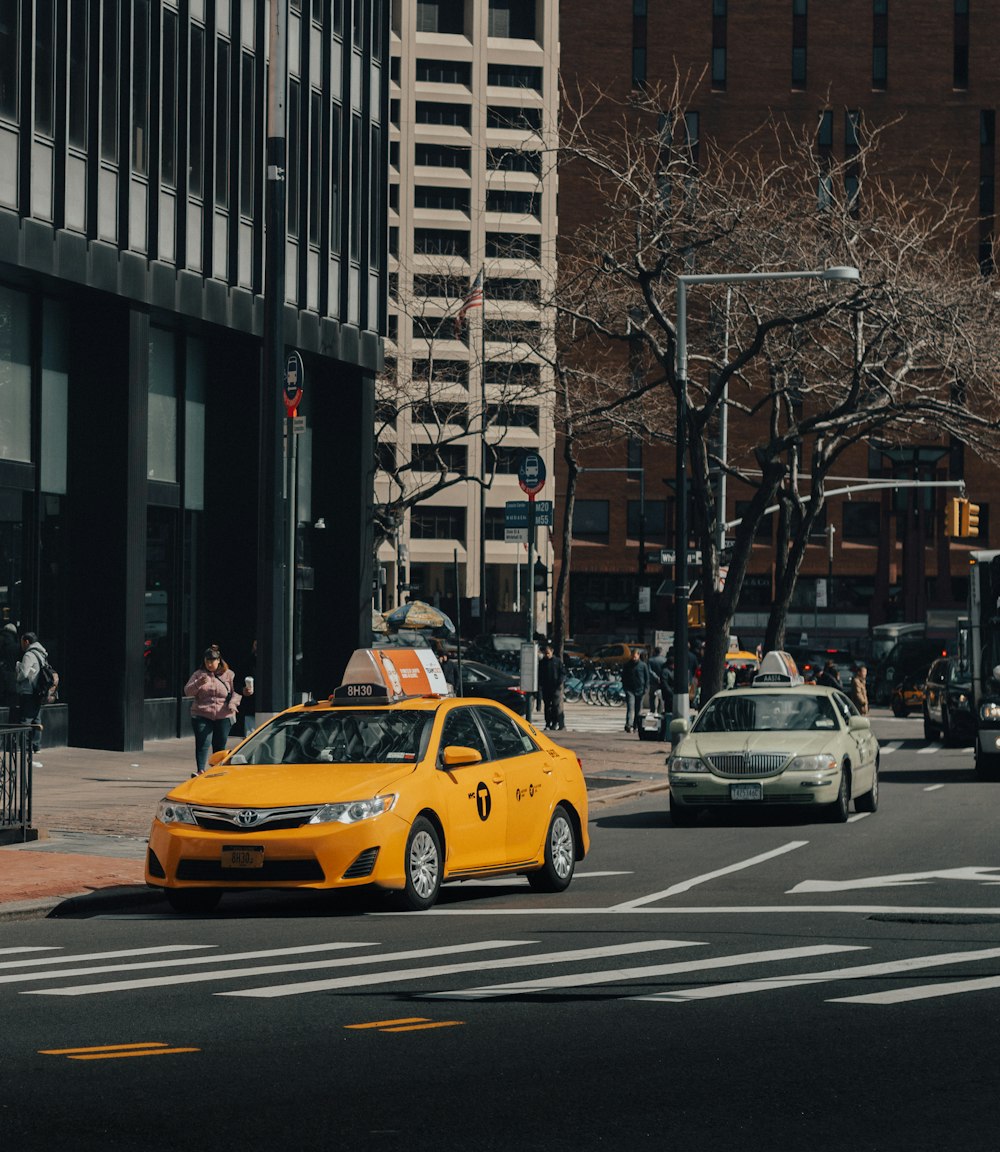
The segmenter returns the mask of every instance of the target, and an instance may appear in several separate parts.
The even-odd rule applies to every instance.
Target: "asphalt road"
[[[369,903],[307,894],[227,897],[212,916],[179,918],[158,905],[88,917],[5,923],[0,944],[0,984],[5,1082],[0,1121],[5,1147],[95,1149],[594,1149],[938,1151],[996,1150],[1000,1093],[1000,857],[997,844],[1000,785],[975,780],[969,749],[926,746],[916,721],[878,721],[883,748],[881,810],[839,826],[751,811],[684,829],[671,827],[665,792],[594,813],[592,851],[567,894],[540,898],[523,883],[499,882],[448,888],[431,914],[396,914]]]

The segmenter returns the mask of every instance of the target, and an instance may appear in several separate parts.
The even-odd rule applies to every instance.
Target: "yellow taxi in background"
[[[522,873],[537,892],[565,890],[589,848],[587,791],[579,759],[505,707],[488,700],[446,697],[440,666],[429,649],[356,651],[334,697],[283,711],[230,751],[214,755],[206,772],[177,786],[160,802],[150,833],[145,875],[148,886],[161,889],[175,911],[211,910],[225,891],[268,888],[323,889],[372,885],[397,892],[403,907],[418,911],[433,906],[443,882]]]

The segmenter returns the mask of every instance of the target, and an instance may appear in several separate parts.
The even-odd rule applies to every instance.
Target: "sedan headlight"
[[[670,760],[669,768],[671,771],[682,772],[708,772],[708,768],[700,758],[688,756],[675,756]]]
[[[391,810],[396,801],[396,795],[386,795],[358,801],[323,805],[309,820],[309,824],[320,824],[336,822],[350,824],[375,817]]]
[[[156,817],[162,824],[183,824],[198,825],[190,805],[165,799],[160,802],[157,810]]]
[[[788,766],[787,771],[834,771],[837,767],[837,759],[829,753],[820,754],[795,757]]]
[[[980,708],[980,718],[985,721],[1000,722],[1000,702],[994,701],[987,701],[982,704]]]

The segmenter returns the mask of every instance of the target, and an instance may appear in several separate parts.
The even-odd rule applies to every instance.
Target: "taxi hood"
[[[416,764],[366,764],[344,763],[253,765],[222,763],[172,789],[171,798],[191,803],[225,806],[276,807],[342,802],[369,798],[389,790],[397,781],[412,775]]]

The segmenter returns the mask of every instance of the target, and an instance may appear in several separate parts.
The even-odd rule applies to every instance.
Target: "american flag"
[[[484,296],[483,289],[483,270],[482,267],[471,285],[469,291],[465,297],[454,321],[455,337],[460,338],[465,315],[473,309],[483,307]]]

